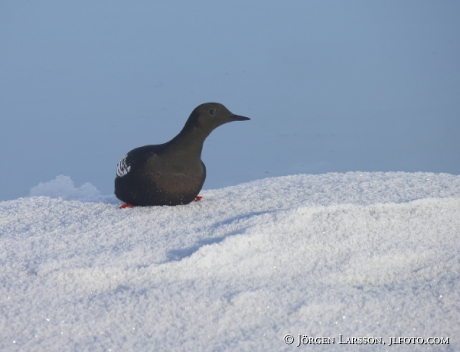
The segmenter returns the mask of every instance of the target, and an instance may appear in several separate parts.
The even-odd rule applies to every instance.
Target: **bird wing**
[[[122,177],[128,174],[132,169],[136,169],[141,168],[150,157],[156,154],[154,150],[156,146],[143,146],[145,147],[140,147],[132,150],[125,155],[120,161],[117,166],[116,173],[117,177]]]
[[[131,169],[131,164],[127,162],[129,153],[128,153],[121,159],[117,166],[117,168],[116,173],[117,177],[122,177],[126,175]]]

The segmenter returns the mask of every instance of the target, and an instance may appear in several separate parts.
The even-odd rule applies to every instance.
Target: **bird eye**
[[[212,115],[214,115],[216,111],[215,109],[211,109],[210,111],[209,109],[209,113]]]

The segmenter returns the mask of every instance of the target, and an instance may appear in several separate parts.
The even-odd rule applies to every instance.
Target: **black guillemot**
[[[231,113],[225,106],[219,103],[206,103],[198,106],[192,112],[180,133],[170,141],[160,145],[148,145],[131,150],[122,158],[117,167],[115,182],[115,196],[130,206],[177,205],[189,203],[196,199],[204,183],[206,176],[206,168],[201,159],[201,154],[204,142],[207,137],[215,128],[228,122],[249,120],[249,118]]]

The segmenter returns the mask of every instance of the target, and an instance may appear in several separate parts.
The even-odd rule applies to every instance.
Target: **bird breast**
[[[155,156],[148,160],[144,168],[143,177],[143,181],[149,183],[153,184],[158,188],[167,193],[187,193],[195,191],[196,189],[200,190],[204,182],[205,176],[205,170],[200,160],[198,163],[185,161],[172,163],[171,160],[162,160],[162,157]]]

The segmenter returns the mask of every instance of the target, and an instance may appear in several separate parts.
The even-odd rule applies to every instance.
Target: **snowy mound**
[[[301,175],[266,179],[223,189],[203,191],[204,200],[184,206],[119,209],[119,203],[112,196],[102,197],[90,183],[75,189],[71,179],[63,176],[33,188],[29,198],[0,202],[0,308],[0,350],[49,351],[75,350],[116,351],[293,351],[299,343],[299,335],[308,335],[300,343],[331,342],[318,348],[322,350],[361,350],[359,346],[344,345],[355,337],[368,337],[364,350],[384,349],[368,344],[394,344],[398,337],[419,337],[415,345],[403,345],[409,350],[460,350],[460,240],[460,176],[424,173],[347,173],[343,174]],[[295,339],[290,343],[288,333]]]
[[[85,202],[97,202],[104,201],[108,202],[112,201],[112,204],[116,200],[115,196],[101,196],[97,188],[88,182],[77,188],[73,185],[75,184],[69,176],[59,175],[55,179],[48,182],[42,183],[32,188],[29,193],[30,197],[46,196],[52,198],[60,198],[66,200],[77,200]]]

